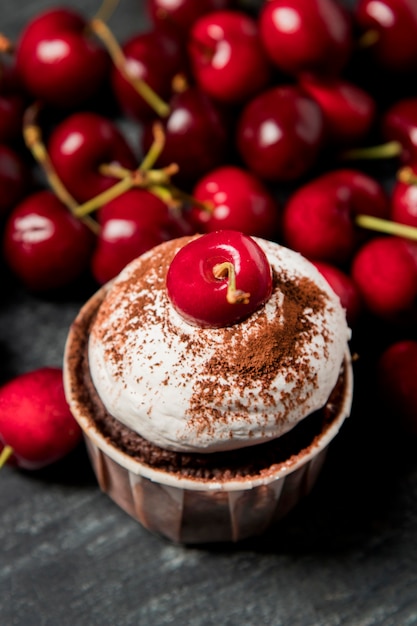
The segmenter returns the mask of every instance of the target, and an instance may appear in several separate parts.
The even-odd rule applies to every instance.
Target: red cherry
[[[263,305],[269,298],[272,292],[272,271],[265,253],[253,239],[236,231],[225,230],[206,234],[193,240],[180,249],[172,261],[167,274],[167,291],[169,299],[178,313],[190,324],[205,327],[217,328],[231,325],[249,316]]]
[[[395,182],[391,193],[390,216],[391,220],[397,222],[415,227],[417,227],[417,185],[411,182],[404,182],[400,179]],[[417,176],[417,161],[415,167],[411,169],[413,175]]]
[[[103,284],[119,274],[125,265],[135,258],[151,248],[165,241],[191,233],[191,229],[182,217],[170,210],[164,202],[148,191],[140,189],[132,189],[103,206],[100,210],[100,219],[101,229],[99,233],[95,250],[92,257],[92,274],[99,283]]]
[[[76,112],[66,118],[54,128],[49,138],[48,149],[51,160],[59,177],[64,185],[77,201],[81,203],[86,201],[102,192],[117,182],[114,178],[102,174],[99,170],[100,165],[107,164],[118,164],[133,171],[137,166],[137,160],[131,148],[115,123],[103,116],[90,112]]]
[[[381,131],[384,137],[388,141],[398,141],[401,147],[400,158],[402,163],[409,164],[417,163],[417,97],[412,97],[399,100],[388,108],[382,116],[381,127]]]
[[[259,26],[261,39],[266,50],[274,64],[282,71],[291,75],[298,75],[304,72],[311,72],[317,75],[337,75],[346,64],[350,56],[352,44],[351,31],[351,22],[348,12],[333,0],[271,0],[262,4],[259,17]]]
[[[289,85],[273,87],[256,96],[244,107],[238,120],[237,135],[237,146],[241,156],[250,170],[262,178],[271,181],[292,181],[304,175],[316,162],[323,143],[324,121],[322,112],[318,104],[305,93],[300,87]]]
[[[347,321],[351,326],[355,325],[359,318],[362,310],[362,303],[360,294],[356,285],[350,276],[339,268],[327,263],[316,261],[314,264],[330,285],[335,293],[339,296],[342,307],[345,309]]]
[[[412,311],[416,303],[417,293],[417,244],[397,237],[377,237],[364,244],[353,259],[352,268],[352,276],[369,311],[383,318],[393,318]]]
[[[77,106],[95,94],[103,83],[110,66],[108,54],[89,33],[87,21],[79,14],[71,9],[58,8],[45,11],[29,22],[21,34],[16,49],[16,63],[24,85],[27,90],[33,97],[51,105],[66,108]]]
[[[338,264],[348,261],[366,234],[355,227],[354,217],[359,214],[363,214],[386,218],[389,210],[388,198],[380,183],[369,176],[355,170],[343,169],[324,174],[298,188],[288,199],[283,212],[283,234],[287,245],[308,258]]]
[[[22,199],[28,190],[30,181],[30,175],[29,170],[26,164],[15,150],[5,145],[0,145],[0,215],[5,215]]]
[[[185,71],[185,57],[183,48],[180,43],[179,38],[170,33],[167,29],[159,29],[152,32],[141,33],[130,38],[122,47],[129,73],[136,78],[142,80],[163,100],[169,99],[171,95],[171,83],[176,74]],[[117,67],[113,66],[111,77],[113,89],[117,100],[123,112],[131,118],[141,121],[154,117],[155,112],[123,75]]]
[[[195,21],[202,15],[214,11],[227,8],[232,4],[232,0],[200,0],[197,2],[194,0],[177,0],[173,2],[169,0],[147,0],[148,10],[152,20],[156,26],[166,22],[170,23],[185,33],[189,30]]]
[[[391,71],[403,73],[417,70],[417,5],[415,0],[364,0],[358,0],[355,7],[354,16],[359,27],[365,33],[372,33],[372,42],[367,46],[372,54],[372,58],[382,67]]]
[[[43,367],[20,375],[0,387],[0,444],[10,446],[13,450],[13,455],[9,458],[9,462],[27,470],[39,469],[59,460],[68,454],[81,440],[81,430],[71,413],[65,399],[61,368]]]
[[[39,191],[27,197],[13,209],[5,225],[3,249],[5,259],[9,266],[28,288],[34,291],[44,291],[66,285],[75,279],[87,268],[94,241],[91,231],[70,213],[51,191]]]
[[[316,100],[321,108],[325,119],[327,141],[334,146],[339,147],[358,145],[362,142],[370,130],[375,118],[376,104],[373,98],[364,90],[353,83],[342,78],[320,78],[310,75],[304,75],[300,80],[300,84],[311,97]]]
[[[242,11],[214,11],[201,17],[194,24],[190,32],[188,48],[193,71],[197,82],[203,91],[213,98],[224,103],[236,104],[244,102],[266,87],[270,80],[270,66],[259,40],[257,22]]]
[[[384,401],[388,403],[393,415],[405,431],[410,434],[417,435],[417,341],[409,339],[397,341],[384,350],[379,358],[377,365],[377,378],[379,390]]]
[[[185,183],[194,181],[207,172],[225,161],[228,153],[229,138],[226,119],[221,109],[214,104],[203,91],[196,87],[189,87],[184,91],[173,96],[170,102],[170,114],[163,122],[163,128],[165,136],[165,143],[163,151],[157,163],[161,167],[176,163],[179,167],[179,173],[177,179]],[[145,127],[142,136],[142,149],[144,153],[148,152],[154,137],[152,124],[148,123]]]
[[[213,170],[201,178],[195,186],[192,194],[195,199],[207,206],[207,210],[194,206],[191,213],[191,220],[196,226],[196,230],[203,233],[218,230],[238,230],[247,235],[256,236],[267,239],[276,239],[280,229],[280,213],[278,203],[272,196],[262,182],[250,172],[234,165],[225,165]]]

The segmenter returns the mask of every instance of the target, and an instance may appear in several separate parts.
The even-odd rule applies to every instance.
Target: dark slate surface
[[[376,405],[372,385],[373,338],[379,338],[380,329],[374,327],[357,340],[361,347],[361,361],[356,365],[357,389],[353,414],[330,453],[319,483],[309,498],[275,529],[262,538],[234,546],[184,547],[173,545],[148,533],[100,493],[82,446],[62,462],[40,472],[26,473],[5,467],[0,474],[0,624],[18,626],[129,626],[133,625],[247,626],[410,626],[417,623],[417,476],[416,443],[391,434],[392,415],[382,416]],[[0,380],[42,365],[60,365],[67,328],[79,307],[92,288],[91,283],[53,296],[30,296],[1,268],[3,294],[0,304]],[[53,3],[1,0],[0,29],[12,37],[35,12]],[[140,0],[123,0],[110,25],[121,38],[145,26]],[[92,14],[98,6],[90,0],[70,3]]]

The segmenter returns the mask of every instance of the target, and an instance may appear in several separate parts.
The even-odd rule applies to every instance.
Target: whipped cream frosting
[[[235,449],[257,444],[280,436],[292,428],[310,413],[324,406],[338,379],[350,336],[344,312],[339,300],[317,269],[298,253],[271,242],[255,239],[265,252],[272,267],[274,278],[274,290],[266,305],[243,321],[226,328],[207,329],[189,325],[173,308],[166,293],[165,282],[169,264],[176,252],[192,238],[184,237],[160,245],[130,263],[110,285],[92,326],[88,349],[91,378],[104,406],[111,415],[140,435],[160,447],[177,451],[210,452]]]

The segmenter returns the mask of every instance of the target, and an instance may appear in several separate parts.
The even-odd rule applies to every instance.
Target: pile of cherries
[[[417,7],[415,0],[357,0],[349,4],[338,0],[272,0],[250,3],[238,0],[179,0],[175,3],[147,0],[151,29],[118,43],[104,20],[59,7],[34,17],[22,30],[17,42],[2,41],[0,84],[0,204],[3,260],[30,292],[45,292],[75,283],[88,273],[100,285],[111,279],[133,258],[165,240],[194,232],[232,231],[273,240],[294,249],[314,262],[340,297],[353,331],[377,323],[386,337],[377,350],[377,374],[408,430],[417,433],[417,394],[414,383],[417,373],[417,184]],[[0,441],[14,448],[13,460],[25,466],[17,451],[19,444],[1,434],[7,406],[0,389]],[[120,120],[129,120],[132,137],[124,135]]]

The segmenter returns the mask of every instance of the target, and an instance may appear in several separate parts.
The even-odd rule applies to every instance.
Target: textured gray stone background
[[[331,451],[322,476],[312,495],[277,528],[263,538],[238,545],[187,548],[170,544],[149,534],[100,493],[82,447],[63,462],[41,472],[29,474],[5,467],[0,475],[0,623],[9,626],[127,626],[145,625],[236,626],[410,626],[417,623],[417,469],[415,445],[391,436],[374,403],[372,383],[363,376],[368,367],[366,350],[359,365],[357,401],[351,418]],[[68,326],[92,286],[88,285],[55,297],[29,295],[1,268],[3,294],[0,303],[0,382],[20,372],[44,365],[60,365]],[[13,38],[30,16],[54,3],[48,1],[0,0],[0,29]],[[144,9],[140,0],[122,0],[110,24],[120,39],[145,27]],[[71,5],[93,15],[100,2],[72,0]]]

